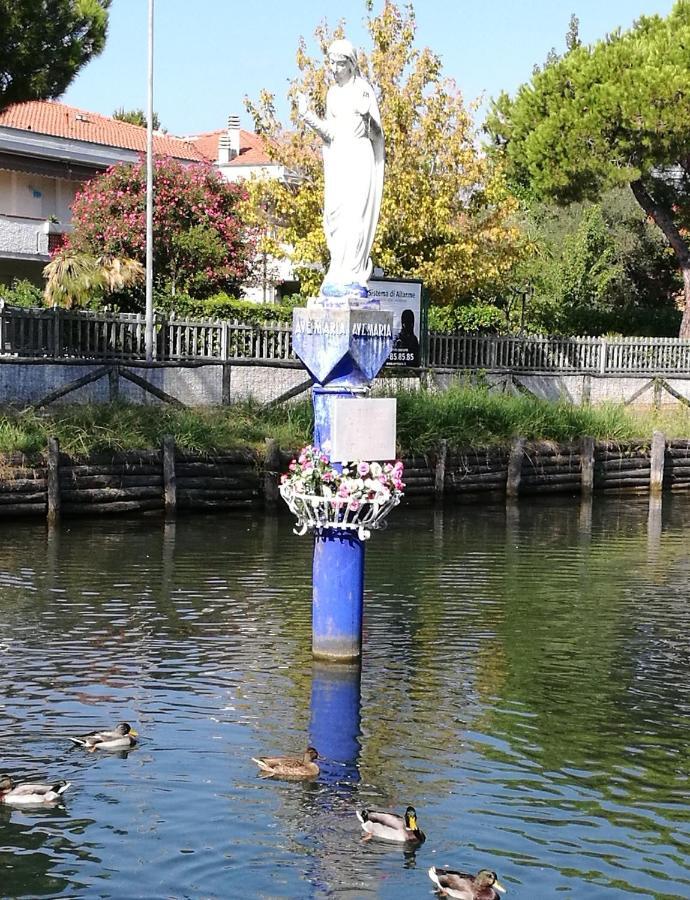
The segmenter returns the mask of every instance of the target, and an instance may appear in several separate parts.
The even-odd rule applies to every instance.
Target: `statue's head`
[[[346,39],[339,39],[332,42],[328,49],[328,58],[330,67],[337,84],[343,84],[354,76],[359,74],[356,51],[351,42]]]

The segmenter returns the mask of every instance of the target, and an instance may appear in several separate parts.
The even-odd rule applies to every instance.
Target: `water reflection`
[[[648,552],[647,557],[650,565],[654,565],[658,561],[661,548],[662,522],[662,516],[663,504],[662,497],[657,494],[651,494],[649,498],[649,502],[647,524],[647,548]]]
[[[11,866],[2,890],[11,896],[132,896],[136,896],[392,897],[429,895],[427,866],[446,863],[468,870],[495,868],[514,896],[658,897],[690,895],[686,858],[690,837],[687,791],[690,775],[685,717],[690,709],[690,614],[688,606],[690,502],[679,494],[652,508],[645,498],[614,498],[584,503],[548,499],[527,504],[400,510],[368,546],[362,670],[313,663],[311,656],[311,544],[292,535],[290,520],[239,515],[143,521],[72,521],[52,530],[29,522],[0,526],[0,738],[5,769],[22,778],[66,778],[73,783],[63,809],[32,814],[0,808],[0,854]],[[393,844],[362,843],[355,807],[402,809],[415,805],[428,841],[412,856]],[[311,741],[327,759],[317,783],[299,784],[259,781],[250,757],[304,746]],[[140,732],[140,746],[122,757],[72,751],[67,737],[125,719]]]
[[[345,782],[359,782],[358,760],[360,751],[361,697],[361,665],[359,661],[351,663],[319,662],[315,660],[312,669],[310,735],[310,743],[317,748],[324,759],[320,764],[322,782],[341,785]]]

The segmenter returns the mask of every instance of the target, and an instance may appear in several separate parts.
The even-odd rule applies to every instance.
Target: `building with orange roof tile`
[[[42,285],[42,271],[61,235],[71,231],[71,206],[75,195],[86,181],[116,163],[136,162],[146,150],[146,128],[52,101],[31,101],[9,106],[0,112],[0,285],[16,278],[25,278]],[[252,177],[286,178],[285,168],[271,160],[260,136],[241,129],[238,116],[229,116],[227,128],[186,137],[175,137],[157,132],[153,136],[154,153],[190,163],[207,163],[215,166],[226,180],[233,182]],[[259,285],[247,286],[246,295],[262,303],[278,300],[284,286],[295,287],[289,262],[268,259],[261,268],[264,273]]]
[[[31,101],[9,106],[0,112],[0,283],[8,283],[13,277],[26,278],[40,284],[42,270],[48,259],[53,242],[70,229],[71,207],[75,194],[87,180],[115,163],[136,161],[146,149],[146,129],[141,127],[51,101]],[[154,152],[186,162],[207,162],[206,157],[190,142],[156,132],[154,136]]]
[[[266,150],[263,140],[259,135],[241,129],[239,117],[231,114],[228,118],[227,128],[185,137],[203,156],[215,165],[226,180],[233,182],[253,177],[270,178],[286,178],[285,168],[271,159]]]

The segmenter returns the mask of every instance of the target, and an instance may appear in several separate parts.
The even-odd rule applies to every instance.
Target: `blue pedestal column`
[[[331,445],[335,401],[342,399],[356,399],[365,395],[392,349],[392,314],[373,310],[296,309],[293,318],[293,348],[316,382],[313,392],[314,416],[314,445],[321,448]],[[313,566],[312,650],[315,657],[338,661],[356,659],[361,655],[364,581],[364,544],[352,530],[323,529],[315,534]]]
[[[315,535],[313,566],[312,648],[315,658],[342,660],[356,658],[361,654],[364,580],[364,542],[351,530],[326,529]],[[351,364],[347,371],[329,383],[328,387],[315,386],[313,390],[314,422],[314,445],[318,447],[328,446],[331,442],[334,403],[338,400],[353,399],[362,395],[363,387],[360,380],[353,374]]]
[[[314,656],[318,658],[349,659],[358,657],[361,652],[364,582],[364,543],[351,531],[327,529],[315,536],[313,563],[312,646]]]

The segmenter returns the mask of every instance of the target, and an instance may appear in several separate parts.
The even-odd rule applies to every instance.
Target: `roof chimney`
[[[235,115],[229,115],[228,120],[227,131],[220,136],[218,150],[218,164],[228,163],[240,154],[240,123],[239,116]]]

